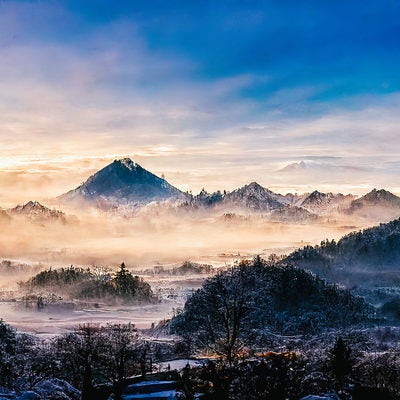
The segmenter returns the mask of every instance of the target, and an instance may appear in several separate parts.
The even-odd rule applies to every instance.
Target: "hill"
[[[265,188],[256,182],[251,182],[251,183],[226,194],[223,199],[225,206],[229,206],[235,208],[244,208],[259,212],[275,210],[284,207],[286,200],[284,197]]]
[[[292,262],[300,267],[309,269],[327,279],[344,283],[349,286],[356,285],[395,285],[400,286],[400,218],[388,223],[346,235],[337,242],[328,240],[322,241],[320,245],[314,246],[307,246],[294,252],[288,256],[287,261]]]
[[[318,221],[319,219],[318,215],[310,212],[305,208],[289,205],[284,207],[277,210],[272,211],[271,216],[271,220],[276,222],[289,223],[313,223]]]
[[[340,211],[348,207],[350,203],[355,197],[351,195],[344,195],[340,193],[336,194],[330,192],[328,193],[323,193],[316,190],[305,197],[299,205],[309,211],[315,213],[320,214],[324,214],[335,211]]]
[[[171,331],[188,338],[200,348],[211,348],[217,353],[231,359],[246,345],[250,346],[260,344],[270,333],[287,334],[314,334],[325,329],[350,327],[367,321],[374,309],[361,298],[351,295],[349,291],[330,284],[318,277],[289,265],[274,266],[257,257],[252,262],[245,262],[225,272],[221,272],[205,281],[201,289],[197,290],[187,301],[182,312],[174,317],[171,322]]]
[[[140,301],[153,301],[153,294],[150,285],[138,277],[133,275],[126,269],[124,264],[121,264],[120,269],[113,274],[106,272],[101,274],[97,274],[90,270],[72,266],[67,268],[53,269],[52,268],[40,272],[24,283],[20,283],[21,288],[26,291],[31,295],[36,293],[43,297],[43,293],[47,294],[51,293],[52,297],[66,298],[71,300],[76,299],[90,299],[107,301],[109,303],[121,301],[126,303]]]

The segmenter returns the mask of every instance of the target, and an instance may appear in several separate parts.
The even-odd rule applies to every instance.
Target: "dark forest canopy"
[[[330,280],[339,281],[348,285],[368,284],[374,286],[378,282],[382,285],[386,284],[400,286],[400,218],[388,223],[346,235],[337,242],[333,240],[323,240],[319,246],[307,246],[294,252],[288,256],[287,261],[294,263],[300,267],[308,269]]]
[[[108,269],[98,269],[83,268],[71,266],[66,268],[54,269],[50,268],[39,273],[23,284],[21,285],[26,289],[34,291],[43,289],[72,298],[83,299],[91,299],[120,300],[125,302],[136,301],[148,301],[153,299],[153,293],[149,284],[142,279],[127,270],[123,262],[120,267],[115,273],[111,273]]]
[[[319,277],[290,265],[272,265],[258,257],[251,261],[243,262],[239,265],[205,280],[201,289],[197,290],[187,301],[182,311],[170,321],[172,331],[190,339],[196,347],[208,348],[231,359],[244,347],[260,345],[271,333],[288,335],[305,334],[314,334],[328,328],[346,328],[367,322],[373,316],[373,308],[361,298],[353,296],[349,291],[328,283]]]

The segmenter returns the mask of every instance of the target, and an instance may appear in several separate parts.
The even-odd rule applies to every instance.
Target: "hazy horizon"
[[[182,191],[189,191],[195,195],[203,189],[209,192],[219,191],[231,191],[255,181],[261,185],[275,192],[284,195],[290,193],[299,195],[312,192],[316,190],[323,192],[329,192],[355,195],[360,197],[373,189],[383,189],[391,191],[395,194],[400,194],[400,188],[366,184],[354,186],[350,183],[338,184],[327,183],[322,179],[314,184],[295,184],[285,183],[284,179],[300,173],[306,173],[313,169],[315,163],[317,168],[321,165],[314,161],[307,162],[301,161],[287,165],[274,172],[277,177],[271,174],[271,179],[261,176],[259,172],[254,175],[244,176],[236,179],[232,170],[232,181],[227,185],[228,179],[222,180],[216,179],[215,182],[205,181],[203,185],[198,181],[195,189],[188,185],[183,183],[179,176],[184,174],[170,172],[170,177],[163,170],[157,171],[152,170],[139,161],[140,157],[132,157],[126,155],[114,157],[94,159],[82,161],[86,168],[80,167],[78,171],[73,171],[75,168],[67,163],[63,166],[59,166],[59,170],[48,169],[41,171],[40,167],[35,170],[27,170],[10,168],[3,171],[3,185],[6,189],[0,195],[0,208],[12,207],[18,204],[24,204],[31,200],[47,203],[54,206],[57,202],[57,197],[77,187],[91,176],[116,159],[127,157],[131,158],[144,168],[159,176],[164,176],[167,181]],[[322,170],[318,174],[325,174]],[[257,175],[260,179],[254,179]],[[279,178],[283,182],[277,182]],[[268,185],[268,181],[273,182]]]

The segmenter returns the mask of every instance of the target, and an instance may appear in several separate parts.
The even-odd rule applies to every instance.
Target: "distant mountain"
[[[317,191],[307,194],[298,195],[289,194],[285,195],[277,194],[255,182],[246,185],[230,192],[217,191],[213,193],[207,193],[204,188],[199,194],[194,196],[182,192],[162,178],[148,171],[129,158],[122,158],[113,162],[94,174],[78,187],[60,196],[59,200],[80,205],[88,204],[107,209],[121,206],[138,207],[154,202],[173,201],[180,204],[180,209],[206,211],[210,209],[224,213],[260,212],[265,213],[282,209],[289,205],[302,208],[312,214],[326,216],[335,213],[353,213],[366,207],[374,210],[373,221],[379,220],[382,207],[392,210],[381,221],[387,221],[397,216],[400,211],[400,198],[383,190],[375,190],[357,200],[351,195],[324,193]],[[309,218],[306,212],[300,217],[300,210],[290,209],[275,217],[294,218],[295,222],[299,218]],[[299,163],[296,168],[307,168],[303,163]]]
[[[269,211],[282,208],[287,202],[286,198],[279,194],[274,193],[255,182],[249,184],[226,194],[223,199],[224,206],[233,206],[239,208],[244,208],[256,211]]]
[[[213,193],[209,193],[204,189],[197,195],[193,196],[182,204],[183,208],[194,209],[214,209],[229,213],[239,210],[243,211],[245,210],[255,212],[267,212],[284,207],[289,202],[286,197],[279,194],[274,193],[255,182],[249,184],[230,192],[224,192],[218,191]]]
[[[144,205],[153,201],[184,198],[185,194],[170,184],[164,179],[157,176],[143,168],[129,158],[123,158],[125,159],[115,160],[92,176],[85,182],[75,189],[61,196],[60,199],[69,202],[78,202],[82,201],[99,206],[116,206],[122,204]]]
[[[285,207],[272,211],[271,216],[271,220],[276,222],[291,223],[308,223],[317,222],[319,218],[316,214],[310,212],[304,208],[290,205],[285,206]]]
[[[299,172],[303,171],[307,169],[311,169],[312,167],[313,166],[308,163],[305,162],[305,161],[302,161],[298,162],[289,164],[282,168],[277,171],[277,172],[284,173],[291,173],[299,171]]]
[[[23,205],[19,205],[14,208],[10,209],[9,211],[11,215],[22,215],[35,220],[57,220],[62,222],[66,222],[66,217],[64,213],[58,210],[48,208],[36,201],[30,201]]]
[[[339,164],[330,162],[325,162],[310,160],[302,161],[289,164],[278,170],[276,172],[284,174],[318,174],[318,175],[326,173],[333,174],[340,174],[345,173],[350,171],[354,173],[355,172],[365,173],[366,169],[356,166]]]
[[[369,207],[395,208],[400,210],[400,198],[390,192],[383,189],[380,190],[374,189],[373,190],[360,198],[353,201],[350,206],[349,211],[351,213],[361,210],[362,208]]]
[[[304,198],[298,205],[306,209],[311,212],[319,214],[325,214],[334,211],[339,211],[344,209],[348,207],[350,203],[355,197],[351,195],[336,194],[330,193],[323,193],[316,190]]]
[[[285,195],[277,194],[255,182],[253,182],[231,192],[220,192],[208,193],[204,188],[198,195],[189,197],[181,206],[185,209],[212,209],[226,213],[247,211],[268,213],[278,210],[283,210],[272,215],[272,220],[281,220],[287,222],[291,220],[295,223],[308,220],[314,221],[316,216],[326,217],[330,215],[334,217],[338,214],[348,215],[363,208],[368,209],[366,216],[371,218],[371,221],[388,221],[400,215],[400,198],[386,191],[373,191],[358,200],[353,194],[325,193],[316,190],[312,192],[299,195],[290,193]]]
[[[213,193],[209,193],[203,188],[199,194],[193,197],[192,202],[194,204],[204,207],[211,207],[216,205],[222,202],[224,198],[224,195],[219,191]]]

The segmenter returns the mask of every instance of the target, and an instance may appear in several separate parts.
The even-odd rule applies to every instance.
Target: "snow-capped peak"
[[[115,160],[114,162],[119,164],[125,167],[130,170],[134,170],[137,166],[137,164],[131,159],[127,157],[126,158],[118,159],[120,160]]]

